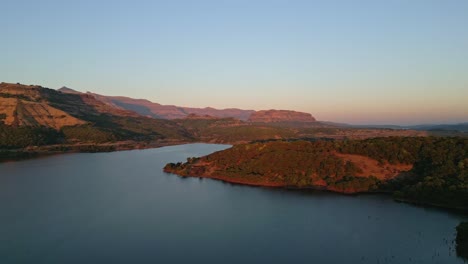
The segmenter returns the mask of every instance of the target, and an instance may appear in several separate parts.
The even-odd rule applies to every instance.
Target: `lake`
[[[208,179],[184,178],[162,172],[162,167],[169,162],[185,161],[187,157],[204,155],[230,147],[226,145],[204,144],[191,144],[154,149],[126,151],[107,153],[76,153],[0,164],[0,263],[262,263],[464,263],[454,252],[455,227],[465,217],[438,209],[426,208],[395,202],[388,195],[364,195],[350,196],[314,191],[306,192],[241,186]]]

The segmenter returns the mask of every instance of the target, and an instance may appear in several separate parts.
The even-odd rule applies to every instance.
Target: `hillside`
[[[185,128],[198,139],[203,142],[235,144],[243,143],[247,143],[254,140],[283,139],[298,137],[297,131],[287,127],[272,127],[263,125],[253,124],[233,118],[193,118],[193,116],[189,116],[188,118],[174,120],[176,123]]]
[[[192,139],[191,135],[186,130],[175,123],[168,120],[160,120],[142,116],[132,111],[115,108],[96,99],[92,95],[85,94],[65,93],[35,85],[0,83],[0,148],[21,148],[30,146],[56,144],[95,143],[126,141],[183,140],[187,141]]]
[[[66,112],[51,106],[43,99],[42,92],[43,88],[39,86],[26,86],[2,83],[0,85],[0,98],[1,102],[0,107],[0,119],[5,125],[16,126],[43,126],[52,128],[57,130],[65,126],[81,125],[87,123],[86,122],[70,115]]]
[[[184,176],[192,176],[213,178],[235,183],[262,186],[321,189],[345,193],[379,191],[392,192],[400,200],[468,210],[468,138],[412,138],[392,137],[362,140],[326,141],[281,141],[263,142],[239,145],[201,158],[190,158],[187,163],[167,164],[164,171]]]

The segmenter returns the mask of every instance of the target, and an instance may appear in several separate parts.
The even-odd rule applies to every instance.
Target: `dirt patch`
[[[350,154],[344,154],[335,152],[334,155],[341,158],[345,161],[349,161],[353,163],[363,171],[353,176],[362,177],[366,177],[373,176],[379,179],[384,180],[392,179],[403,173],[407,172],[413,168],[413,164],[389,164],[387,161],[381,164],[376,160],[365,156]]]

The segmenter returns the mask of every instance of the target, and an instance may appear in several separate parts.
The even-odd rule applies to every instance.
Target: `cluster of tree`
[[[47,149],[52,152],[66,152],[70,151],[75,152],[86,152],[90,153],[101,152],[109,152],[117,150],[116,146],[114,145],[109,145],[87,144],[80,144],[78,145],[61,145],[51,146]]]
[[[386,138],[375,138],[363,140],[347,140],[339,142],[334,142],[331,147],[336,150],[343,153],[356,154],[370,157],[381,162],[387,161],[391,164],[399,163],[412,164],[418,160],[418,156],[422,146],[427,145],[431,145],[438,139],[430,137],[388,137]]]
[[[53,144],[60,143],[63,138],[60,132],[50,128],[44,127],[18,127],[8,126],[0,123],[0,149],[7,149],[22,148],[30,146],[37,146]]]
[[[16,94],[4,93],[0,93],[0,97],[3,98],[15,98],[24,100],[29,101],[34,101],[31,98],[25,95],[21,94]]]
[[[214,174],[235,178],[243,178],[253,183],[262,181],[267,177],[269,182],[274,182],[293,187],[314,187],[318,181],[325,181],[327,186],[333,189],[351,191],[359,191],[375,189],[379,181],[375,178],[353,177],[361,171],[354,163],[345,161],[326,149],[327,142],[323,141],[313,142],[300,141],[292,142],[274,141],[267,143],[255,143],[235,146],[227,150],[214,153],[200,159],[191,160],[184,164],[168,164],[165,170],[172,171],[176,170],[178,174],[191,175],[202,172],[200,166],[189,166],[198,162],[209,163],[218,170]]]
[[[68,142],[92,142],[96,143],[113,142],[117,140],[117,137],[111,131],[107,131],[103,129],[99,129],[90,125],[81,125],[79,126],[72,126],[62,127],[61,131]]]
[[[34,127],[22,126],[11,126],[5,125],[0,122],[0,149],[14,149],[55,144],[92,143],[101,143],[130,140],[137,141],[148,142],[161,139],[169,139],[190,141],[193,139],[190,133],[171,121],[140,117],[136,118],[105,115],[96,115],[88,118],[93,122],[84,125],[70,126],[64,127],[58,131],[51,128],[39,126]]]
[[[186,129],[172,121],[168,120],[150,118],[146,117],[131,117],[111,116],[107,116],[108,120],[104,122],[97,122],[96,126],[105,128],[109,128],[116,132],[120,137],[127,138],[131,138],[138,141],[149,141],[159,139],[169,139],[188,140],[192,140],[192,136]]]
[[[219,118],[215,119],[181,119],[176,121],[179,125],[185,128],[196,137],[202,140],[207,141],[221,143],[228,143],[249,142],[255,140],[264,140],[274,138],[281,138],[283,139],[297,136],[297,132],[290,128],[286,127],[274,127],[263,124],[252,124],[231,118]]]

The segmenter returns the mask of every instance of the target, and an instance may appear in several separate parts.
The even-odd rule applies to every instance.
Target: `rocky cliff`
[[[260,122],[264,123],[279,122],[315,122],[316,120],[311,114],[307,113],[288,110],[263,110],[252,113],[248,120],[251,122]]]

